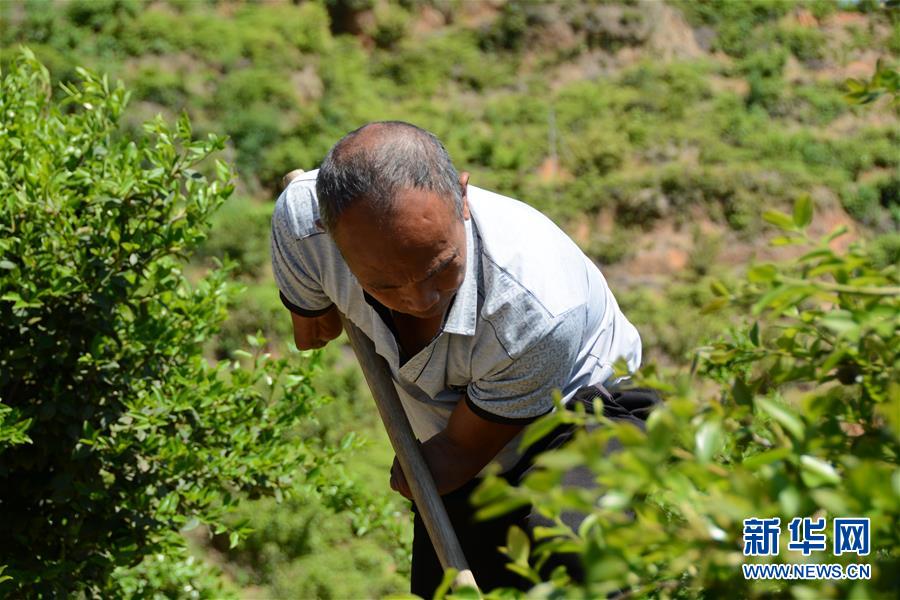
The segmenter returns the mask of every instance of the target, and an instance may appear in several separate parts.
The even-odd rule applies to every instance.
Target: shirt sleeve
[[[468,385],[466,401],[473,412],[490,421],[515,424],[526,424],[551,411],[553,407],[552,392],[565,388],[576,362],[583,326],[576,309],[563,316],[542,336],[517,357],[486,376]]]
[[[332,300],[324,293],[321,283],[319,270],[314,267],[315,263],[311,255],[313,251],[310,237],[299,238],[291,233],[288,209],[283,195],[276,205],[272,220],[271,247],[273,274],[279,290],[282,303],[293,313],[306,317],[314,317],[325,313],[332,307]]]

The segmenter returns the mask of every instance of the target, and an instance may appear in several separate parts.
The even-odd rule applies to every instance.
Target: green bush
[[[776,50],[763,50],[755,52],[745,57],[740,64],[740,68],[747,78],[749,85],[749,90],[746,100],[748,107],[758,105],[764,108],[771,114],[777,114],[781,111],[780,102],[784,92],[784,85],[782,74],[786,60],[786,55],[781,49]]]
[[[377,47],[384,49],[393,49],[407,34],[411,18],[409,13],[401,7],[391,4],[379,4],[374,11],[375,23],[370,34]]]
[[[791,53],[801,61],[808,62],[823,59],[826,42],[826,35],[816,28],[799,26],[790,27],[782,26],[776,30],[775,37],[785,46],[789,49]]]
[[[208,238],[200,248],[196,256],[202,258],[215,257],[223,262],[231,260],[236,262],[235,273],[260,279],[270,260],[269,243],[270,224],[273,205],[258,203],[246,197],[234,196],[224,203],[211,220],[211,229]]]
[[[880,203],[879,191],[875,186],[867,184],[847,185],[841,195],[842,204],[847,213],[857,221],[872,228],[881,226],[887,216]]]
[[[540,585],[530,593],[541,598],[565,594],[599,598],[612,593],[654,597],[726,597],[893,598],[900,574],[900,469],[900,359],[900,272],[896,263],[883,268],[874,263],[870,248],[855,243],[846,253],[837,253],[828,245],[841,229],[816,242],[803,233],[812,218],[812,203],[805,197],[796,203],[793,216],[769,211],[764,217],[785,231],[772,243],[806,246],[808,252],[786,265],[758,264],[751,267],[744,282],[730,288],[716,281],[706,312],[730,307],[748,317],[716,342],[699,349],[694,377],[666,375],[667,385],[648,368],[639,382],[663,388],[667,401],[649,417],[646,434],[630,424],[558,410],[526,430],[525,444],[563,422],[596,422],[603,425],[590,433],[579,432],[571,445],[538,459],[544,468],[528,476],[521,488],[510,488],[501,477],[490,478],[478,489],[479,514],[485,518],[530,503],[557,525],[536,532],[534,541],[515,528],[510,531],[506,551],[514,562],[512,568]],[[746,580],[740,566],[747,563],[864,563],[872,566],[871,580]],[[834,556],[831,522],[835,517],[864,517],[871,520],[871,552],[866,556]],[[744,519],[779,517],[783,531],[777,556],[752,558],[742,555]],[[788,549],[787,524],[795,517],[826,518],[827,551],[807,557]],[[553,552],[581,552],[587,580],[577,589],[561,571],[542,584],[538,569]],[[590,469],[600,487],[569,492],[560,485],[564,471],[578,465]],[[559,515],[571,509],[591,513],[577,532],[565,527]],[[606,457],[603,449],[614,436],[625,446],[622,452]]]
[[[843,91],[834,86],[810,85],[808,86],[797,86],[793,88],[791,115],[802,122],[817,125],[825,125],[849,110],[843,97]]]
[[[270,347],[279,349],[283,355],[286,345],[293,340],[293,331],[290,317],[280,300],[277,287],[271,280],[264,283],[249,283],[242,293],[237,294],[229,304],[229,314],[217,335],[212,339],[208,349],[218,359],[227,358],[246,345],[247,336],[253,336],[261,331],[264,337],[273,341]]]
[[[146,556],[139,564],[131,568],[118,568],[112,575],[114,589],[119,596],[127,598],[153,598],[153,600],[166,600],[172,598],[215,600],[240,598],[237,590],[225,580],[219,570],[189,554],[185,549],[180,548],[167,554],[155,554]]]
[[[872,254],[874,263],[882,267],[887,267],[900,263],[900,233],[895,232],[880,235],[873,239],[872,244]]]
[[[183,109],[186,103],[187,93],[185,86],[183,74],[175,72],[157,65],[149,65],[140,69],[134,77],[133,86],[134,93],[138,99],[155,103],[176,110]]]
[[[765,36],[765,31],[761,32],[756,29],[762,25],[766,25],[790,12],[799,2],[795,0],[708,0],[703,2],[676,0],[677,5],[682,9],[690,20],[714,27],[717,34],[713,44],[714,48],[736,57],[742,57],[760,47],[760,37]]]
[[[326,461],[314,440],[289,440],[286,434],[311,407],[312,392],[302,365],[287,374],[288,362],[241,351],[251,368],[229,360],[212,366],[201,357],[202,345],[220,326],[230,294],[225,270],[213,270],[192,284],[184,277],[184,263],[208,233],[210,214],[231,194],[230,170],[219,161],[210,180],[198,170],[198,164],[225,144],[219,136],[195,141],[185,117],[173,129],[160,120],[145,125],[146,136],[131,141],[116,134],[129,94],[82,69],[78,86],[66,86],[62,102],[51,101],[49,73],[25,49],[3,77],[0,98],[0,189],[5,208],[0,213],[0,460],[2,560],[6,567],[0,591],[14,595],[124,595],[124,579],[110,578],[116,567],[133,567],[149,554],[178,554],[184,543],[177,531],[203,521],[224,532],[224,517],[241,494],[267,495],[289,490],[305,471]],[[232,544],[238,540],[239,528],[231,533]]]
[[[511,1],[504,4],[498,17],[479,32],[479,46],[487,52],[498,51],[520,51],[524,48],[529,22],[529,3],[519,1]]]

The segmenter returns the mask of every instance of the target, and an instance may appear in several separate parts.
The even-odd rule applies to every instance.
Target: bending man
[[[477,581],[484,591],[500,585],[526,587],[528,583],[506,570],[498,546],[504,545],[507,526],[516,522],[526,530],[537,521],[527,510],[486,524],[473,522],[467,500],[485,466],[493,460],[516,482],[530,468],[530,458],[518,456],[518,437],[524,426],[553,409],[552,392],[559,389],[568,404],[584,386],[610,384],[613,363],[623,357],[632,371],[640,365],[641,343],[637,331],[621,311],[601,272],[559,228],[537,211],[520,202],[470,185],[468,172],[457,173],[443,145],[432,134],[405,122],[378,122],[349,133],[330,150],[320,168],[295,178],[278,199],[273,218],[272,241],[273,268],[284,305],[290,310],[298,348],[318,348],[340,334],[339,310],[367,335],[390,366],[395,385]],[[441,569],[421,522],[416,517],[411,591],[428,598],[441,580]],[[391,487],[410,498],[408,486],[396,460],[391,475]]]

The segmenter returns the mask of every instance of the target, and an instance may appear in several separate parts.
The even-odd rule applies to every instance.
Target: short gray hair
[[[445,148],[438,138],[428,131],[411,124],[399,121],[382,121],[370,123],[346,135],[331,148],[321,165],[317,177],[316,186],[321,220],[326,230],[333,232],[341,213],[361,199],[375,210],[386,214],[392,210],[397,195],[408,188],[431,191],[452,202],[457,216],[463,218],[462,191],[457,173]]]

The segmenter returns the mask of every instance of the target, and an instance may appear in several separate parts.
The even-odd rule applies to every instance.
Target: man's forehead
[[[450,229],[459,219],[452,199],[445,199],[433,191],[412,187],[399,190],[389,202],[385,202],[381,199],[361,197],[347,208],[338,220],[338,231],[344,226],[351,230],[375,228],[385,235],[395,235],[405,233],[413,233],[422,228]]]

